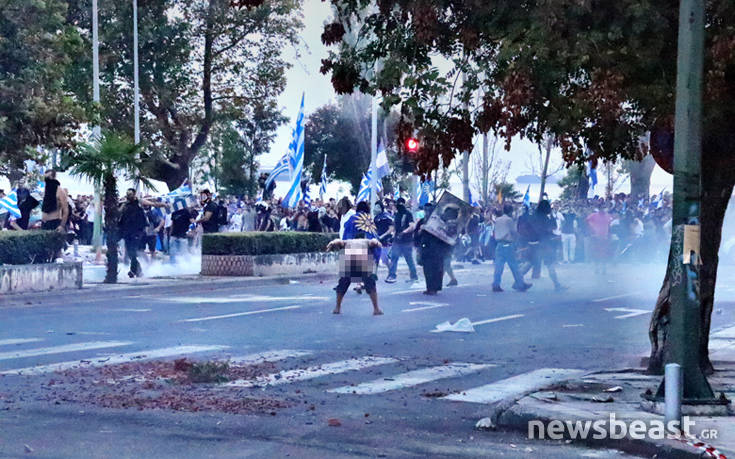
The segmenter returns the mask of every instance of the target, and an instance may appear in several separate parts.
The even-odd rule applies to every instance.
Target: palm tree
[[[70,165],[69,172],[73,175],[86,177],[98,188],[103,186],[103,204],[105,215],[104,223],[107,233],[107,262],[105,283],[117,283],[118,267],[118,252],[119,234],[118,227],[120,211],[118,199],[117,178],[124,177],[138,181],[152,188],[151,182],[141,175],[142,163],[138,156],[141,148],[124,136],[114,133],[106,133],[98,140],[84,144],[67,159]]]

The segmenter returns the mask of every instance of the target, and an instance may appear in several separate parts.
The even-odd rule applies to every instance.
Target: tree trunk
[[[107,258],[106,275],[103,283],[113,284],[117,283],[118,267],[119,262],[118,251],[119,234],[118,227],[119,219],[118,196],[115,175],[106,173],[103,184],[105,192],[104,197],[105,219],[105,227],[107,235],[106,241],[107,251]]]
[[[650,190],[651,176],[656,163],[652,155],[648,154],[640,161],[627,160],[626,166],[630,173],[631,195],[636,203],[641,198],[648,198],[650,195]]]
[[[490,171],[489,159],[488,140],[487,133],[484,133],[482,137],[482,191],[482,200],[484,205],[487,205],[489,201],[489,183],[490,179],[489,175]]]
[[[733,180],[729,177],[716,176],[710,173],[702,183],[701,232],[701,242],[700,253],[703,263],[700,273],[701,320],[700,364],[706,375],[715,371],[709,358],[708,348],[710,328],[719,258],[718,257],[722,233],[722,225],[729,200],[733,190]],[[649,328],[649,339],[651,343],[651,352],[647,372],[654,374],[662,374],[664,366],[668,361],[668,335],[672,260],[670,251],[667,270],[652,317]],[[707,163],[703,159],[703,171],[711,171],[717,169],[709,169]],[[722,175],[727,175],[729,171],[722,169]]]

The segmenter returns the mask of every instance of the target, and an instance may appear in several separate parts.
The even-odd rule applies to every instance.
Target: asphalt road
[[[0,305],[0,457],[347,457],[450,456],[519,457],[622,457],[618,451],[593,451],[574,444],[533,441],[516,432],[474,431],[476,421],[488,415],[490,404],[575,372],[637,367],[648,351],[647,326],[663,272],[663,266],[613,266],[607,275],[595,275],[589,265],[563,265],[558,270],[569,291],[557,294],[544,274],[527,293],[490,291],[491,264],[458,268],[459,287],[447,288],[436,297],[422,296],[423,283],[379,284],[380,303],[386,315],[373,317],[368,297],[349,291],[340,316],[332,315],[334,282],[294,278],[281,284],[224,288],[215,284],[184,282],[150,291],[131,288],[114,291],[83,290],[75,295],[5,298]],[[225,385],[205,385],[216,394],[286,401],[288,406],[251,414],[228,414],[217,411],[184,412],[165,409],[105,408],[89,403],[48,396],[57,371],[92,365],[104,367],[123,361],[152,359],[228,359],[271,363],[265,374]],[[735,324],[735,291],[728,267],[722,267],[713,329]],[[453,322],[466,317],[474,324],[474,333],[432,332],[440,322]],[[329,419],[338,420],[340,426],[328,426]]]

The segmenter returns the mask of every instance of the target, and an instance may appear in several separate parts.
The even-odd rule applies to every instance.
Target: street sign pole
[[[99,70],[99,51],[98,28],[98,0],[92,0],[92,32],[93,54],[93,101],[98,105],[100,101]],[[101,263],[102,217],[101,193],[100,186],[96,186],[94,196],[95,216],[93,226],[93,247],[96,254],[96,261]],[[99,125],[93,127],[93,142],[99,142],[101,139],[101,130]]]
[[[698,404],[715,401],[715,396],[700,366],[701,297],[699,288],[701,260],[699,256],[700,237],[701,175],[702,82],[704,47],[704,0],[681,0],[678,45],[674,155],[674,190],[672,230],[672,248],[669,262],[671,275],[669,353],[666,357],[667,363],[676,363],[681,366],[683,377],[683,403]],[[662,382],[656,398],[663,399],[665,388]]]

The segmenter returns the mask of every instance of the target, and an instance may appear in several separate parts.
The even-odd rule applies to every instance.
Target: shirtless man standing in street
[[[67,221],[69,217],[69,211],[68,196],[56,178],[56,172],[50,169],[45,172],[45,188],[42,209],[42,230],[54,230],[64,233]]]

